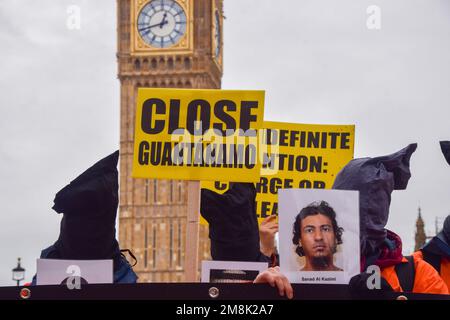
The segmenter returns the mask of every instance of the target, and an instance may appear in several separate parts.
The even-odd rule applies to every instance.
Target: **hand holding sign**
[[[281,296],[285,296],[290,299],[292,299],[294,294],[293,289],[287,277],[282,274],[279,267],[274,267],[267,270],[259,274],[257,278],[254,281],[254,283],[269,283],[272,287],[276,286]]]
[[[265,256],[269,257],[276,252],[275,243],[275,235],[278,231],[278,224],[277,220],[276,215],[271,215],[263,220],[260,225],[259,229],[260,239],[260,250]]]

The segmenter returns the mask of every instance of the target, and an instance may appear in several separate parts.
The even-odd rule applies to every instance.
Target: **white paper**
[[[261,272],[268,269],[268,263],[260,262],[247,262],[225,261],[206,261],[202,261],[202,266],[201,281],[204,282],[229,283],[244,283],[253,282],[254,278]]]
[[[105,283],[113,283],[113,260],[70,260],[48,259],[37,259],[37,285],[56,285],[63,284],[71,277],[82,277],[82,283],[96,284]]]
[[[359,229],[359,191],[354,191],[311,189],[280,189],[278,194],[279,208],[280,268],[283,274],[285,274],[292,283],[315,283],[338,284],[347,284],[352,276],[360,273],[360,252]],[[302,209],[314,202],[319,202],[326,201],[331,208],[335,211],[337,224],[344,229],[342,236],[342,244],[336,246],[336,251],[333,255],[333,266],[343,271],[301,271],[305,266],[306,260],[306,256],[300,257],[295,251],[297,246],[293,244],[293,227],[296,217]]]

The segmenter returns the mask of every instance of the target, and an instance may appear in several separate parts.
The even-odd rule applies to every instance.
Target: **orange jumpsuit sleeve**
[[[433,267],[425,261],[421,259],[421,253],[419,254],[414,254],[415,272],[415,278],[413,290],[413,293],[434,294],[449,294],[448,288],[444,281]],[[395,292],[403,292],[397,275],[395,270],[395,266],[392,266],[381,269],[381,274],[391,286]],[[402,262],[406,263],[408,259],[403,258]]]
[[[441,261],[440,272],[440,276],[444,281],[450,293],[450,259],[443,257],[442,256]],[[423,259],[423,254],[421,250],[414,252],[413,255],[415,259]]]
[[[433,267],[425,261],[414,256],[415,267],[416,271],[413,292],[416,293],[441,294],[449,294],[448,288],[444,281]]]

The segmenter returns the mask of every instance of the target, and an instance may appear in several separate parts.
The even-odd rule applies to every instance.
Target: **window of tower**
[[[152,69],[156,69],[157,67],[157,62],[155,58],[154,57],[151,61],[151,67]]]
[[[153,184],[153,199],[154,203],[157,203],[158,201],[157,192],[158,186],[157,181],[158,183],[157,179],[154,179]]]
[[[185,69],[189,70],[191,67],[191,61],[187,56],[184,60],[184,65]]]
[[[136,59],[134,63],[135,70],[140,70],[141,66],[140,61],[139,59]]]
[[[174,67],[174,62],[172,58],[169,58],[167,62],[168,68],[169,69],[173,69]]]

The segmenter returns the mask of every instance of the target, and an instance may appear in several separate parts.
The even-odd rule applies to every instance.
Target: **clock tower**
[[[121,85],[120,100],[120,195],[119,218],[119,239],[121,248],[130,248],[139,260],[134,269],[138,274],[140,282],[177,282],[184,281],[184,259],[187,217],[187,182],[175,180],[131,179],[137,88],[142,87],[217,89],[221,87],[223,48],[222,42],[223,18],[223,0],[117,0],[117,12],[118,76]],[[199,260],[209,259],[208,228],[200,225]]]

